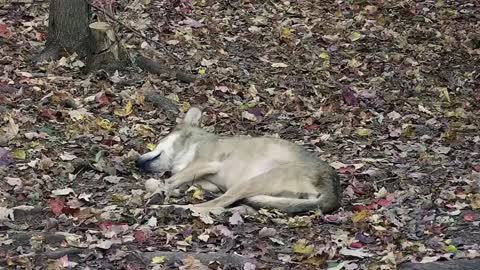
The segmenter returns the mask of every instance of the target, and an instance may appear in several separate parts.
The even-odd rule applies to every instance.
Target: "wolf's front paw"
[[[145,181],[145,188],[147,191],[148,192],[152,193],[156,193],[157,191],[162,185],[161,181],[153,178],[151,178]]]

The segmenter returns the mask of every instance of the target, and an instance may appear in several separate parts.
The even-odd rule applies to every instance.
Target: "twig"
[[[105,11],[105,10],[90,3],[89,4],[90,6],[97,10],[101,12],[108,17],[121,26],[127,29],[136,35],[150,42],[155,44],[161,48],[170,56],[176,59],[176,60],[180,60],[180,58],[169,51],[164,45],[159,42],[147,37],[137,30],[123,23],[112,15]]]
[[[396,176],[392,176],[394,177],[390,177],[382,179],[375,181],[374,180],[375,184],[387,182],[394,180],[396,180],[400,177]]]

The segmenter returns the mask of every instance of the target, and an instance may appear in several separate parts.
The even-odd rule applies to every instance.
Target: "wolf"
[[[323,213],[329,213],[339,208],[342,192],[339,177],[335,169],[325,162],[296,144],[282,139],[267,137],[229,136],[223,136],[208,132],[200,127],[202,112],[199,108],[192,107],[187,112],[184,117],[168,135],[161,139],[154,150],[140,156],[136,161],[136,166],[142,170],[159,173],[170,172],[172,176],[165,180],[165,186],[156,191],[164,190],[169,194],[175,189],[187,183],[194,183],[209,191],[222,193],[219,197],[209,201],[193,205],[195,209],[226,208],[240,202],[257,209],[262,208],[273,208],[291,214],[296,214],[310,211],[319,210]]]

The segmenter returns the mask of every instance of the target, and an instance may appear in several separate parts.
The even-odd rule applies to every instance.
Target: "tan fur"
[[[201,111],[193,107],[187,113],[184,120],[178,125],[176,129],[160,142],[154,153],[148,153],[140,157],[138,163],[140,167],[153,171],[161,171],[172,170],[174,175],[165,181],[166,189],[170,191],[184,184],[193,182],[198,183],[208,190],[224,192],[221,196],[213,200],[193,206],[199,208],[223,208],[228,207],[237,202],[242,201],[256,208],[275,208],[290,213],[298,213],[318,209],[325,213],[333,211],[339,207],[341,198],[341,189],[338,175],[332,167],[305,150],[299,145],[280,139],[264,137],[248,137],[244,136],[226,137],[209,133],[199,127]]]

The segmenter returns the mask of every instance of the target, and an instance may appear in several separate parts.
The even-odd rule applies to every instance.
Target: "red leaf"
[[[108,221],[104,221],[99,224],[99,226],[100,230],[105,231],[110,231],[112,229],[113,223],[114,222]]]
[[[134,237],[137,241],[141,243],[145,241],[146,241],[147,237],[146,233],[142,230],[136,230],[134,233]]]
[[[138,268],[138,267],[134,265],[128,264],[127,266],[127,270],[138,270],[141,268]]]
[[[467,221],[472,222],[476,220],[476,216],[475,212],[471,212],[467,214],[463,217],[465,221]]]
[[[98,93],[95,97],[96,97],[96,101],[101,105],[106,105],[110,103],[108,98],[105,93],[105,92],[101,91],[103,92]]]
[[[338,217],[335,215],[325,215],[325,220],[327,220],[329,222],[336,222],[338,221]]]
[[[349,165],[345,167],[338,168],[338,172],[342,174],[354,174],[352,173],[356,171],[355,166],[351,165]]]
[[[62,212],[64,208],[65,204],[63,200],[59,199],[51,199],[50,201],[49,199],[48,205],[51,211],[55,216],[58,216],[63,213]]]
[[[40,110],[40,116],[47,119],[52,119],[53,117],[52,113],[50,109],[46,107],[45,107]]]
[[[38,41],[42,41],[45,40],[45,33],[37,32],[35,33],[35,37]]]
[[[480,164],[475,164],[477,165],[472,165],[473,170],[477,171],[475,172],[480,172]]]
[[[352,248],[359,249],[357,248],[362,248],[363,246],[363,244],[359,242],[354,242],[350,244],[350,247]]]
[[[303,128],[308,131],[309,131],[313,130],[318,129],[318,125],[314,124],[309,124],[311,125],[307,125]]]
[[[10,38],[12,34],[10,30],[8,29],[6,24],[4,24],[0,23],[0,37],[2,37],[8,39]]]
[[[379,199],[376,203],[379,205],[383,207],[387,206],[391,204],[391,201],[386,199]]]

